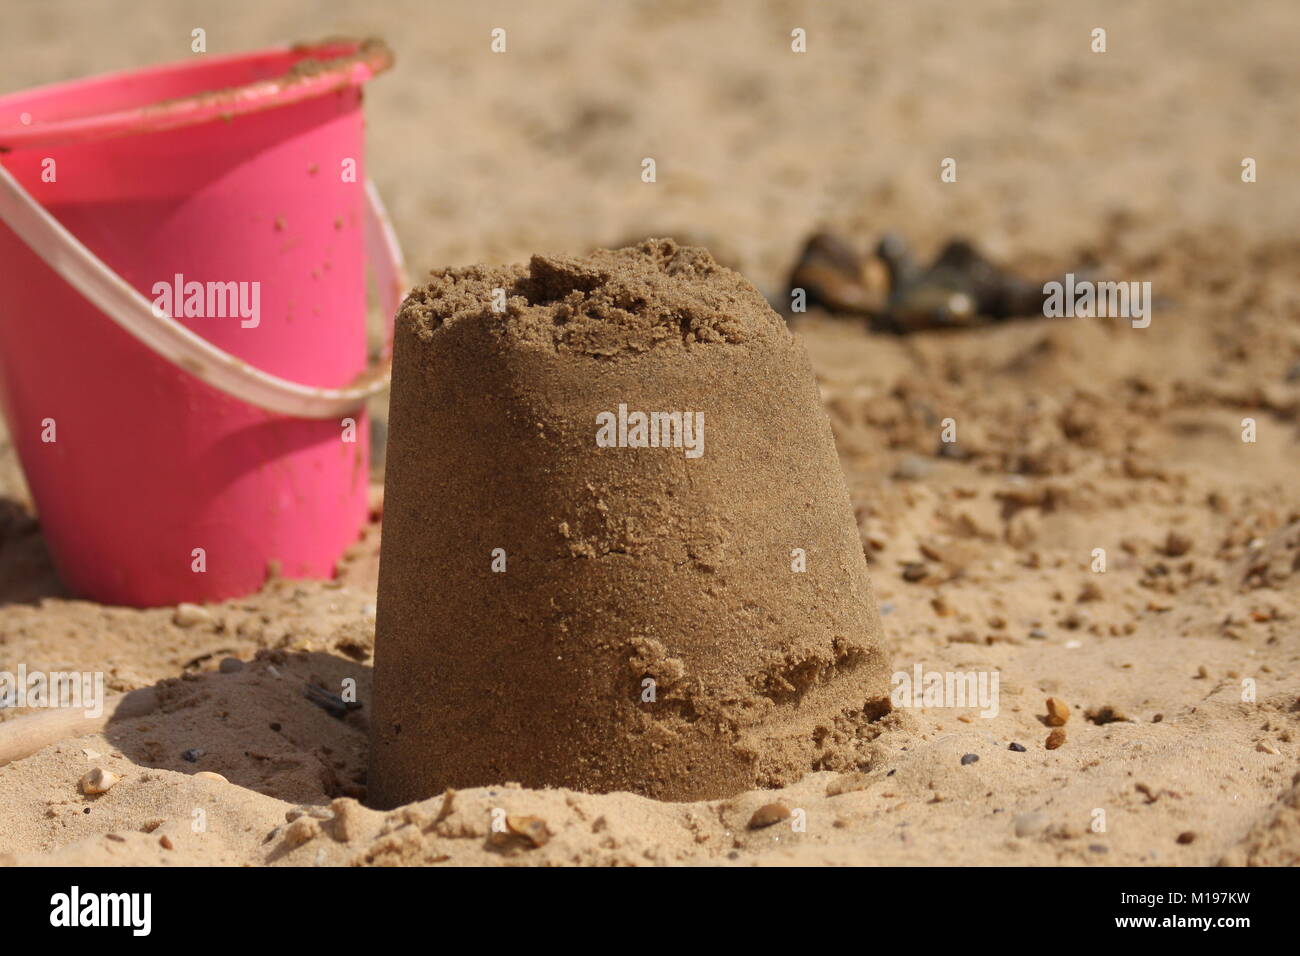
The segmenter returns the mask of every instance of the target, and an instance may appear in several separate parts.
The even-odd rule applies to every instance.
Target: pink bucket
[[[219,600],[256,591],[273,569],[288,577],[329,577],[366,520],[369,461],[365,398],[385,387],[388,366],[367,370],[365,316],[366,253],[375,269],[381,303],[391,316],[405,283],[393,235],[364,176],[361,84],[392,64],[382,43],[335,42],[228,57],[197,56],[189,62],[50,86],[0,98],[0,400],[60,576],[74,592],[101,602],[141,606]]]

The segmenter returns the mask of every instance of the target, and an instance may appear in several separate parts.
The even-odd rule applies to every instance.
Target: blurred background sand
[[[814,314],[798,322],[820,374],[898,670],[995,668],[1002,673],[1003,708],[994,720],[942,708],[898,714],[860,775],[813,774],[791,789],[690,806],[559,791],[480,790],[382,815],[349,799],[364,782],[364,716],[334,720],[288,689],[294,679],[356,677],[367,693],[378,526],[372,527],[333,585],[274,583],[260,595],[208,609],[208,621],[180,628],[168,612],[109,609],[59,596],[9,448],[0,449],[0,666],[108,668],[114,690],[166,681],[170,718],[135,722],[0,768],[0,847],[20,861],[293,863],[696,862],[1271,864],[1300,862],[1300,791],[1293,782],[1300,729],[1300,495],[1296,484],[1300,395],[1300,152],[1300,10],[1292,2],[1078,3],[517,3],[95,2],[9,0],[0,41],[0,91],[188,57],[191,29],[204,27],[210,54],[340,34],[382,35],[397,52],[397,68],[367,87],[369,167],[392,211],[414,277],[433,266],[512,261],[664,234],[703,244],[774,297],[812,230],[831,227],[864,251],[888,228],[928,250],[960,233],[1026,275],[1092,258],[1121,278],[1153,282],[1159,302],[1151,329],[1093,321],[1024,322],[953,335],[869,336],[859,324]],[[493,844],[486,812],[502,805],[545,818],[554,837],[544,846]],[[773,800],[808,810],[809,832],[746,829],[750,813]],[[76,778],[104,760],[125,778],[86,815]],[[1066,747],[1044,750],[1046,696],[1072,705]],[[961,421],[960,455],[937,454],[937,422],[952,414]],[[194,805],[210,805],[223,824],[200,839],[182,826]],[[286,809],[343,801],[287,833]],[[260,654],[237,674],[212,673],[220,656]],[[230,786],[190,780],[195,769],[217,769]],[[1104,577],[1087,568],[1097,546],[1111,555]],[[492,28],[507,29],[508,53],[489,52]],[[958,160],[958,182],[939,182],[942,158]],[[1259,182],[1240,182],[1244,156],[1258,160]],[[1093,27],[1107,29],[1107,53],[1089,52]],[[1259,442],[1239,440],[1245,416],[1259,421]],[[790,52],[792,28],[807,30],[808,53]],[[640,181],[645,156],[657,160],[658,183]],[[211,756],[197,765],[178,755],[198,745]],[[1258,700],[1242,701],[1245,678],[1257,680]],[[1108,811],[1105,833],[1092,829],[1097,807]]]
[[[995,0],[983,3],[615,2],[325,2],[236,0],[228,3],[13,0],[0,41],[3,91],[100,72],[189,57],[191,29],[203,27],[212,54],[338,34],[382,35],[396,51],[398,67],[368,88],[369,168],[390,203],[412,267],[518,260],[534,252],[573,250],[651,234],[699,233],[760,285],[778,281],[805,234],[820,222],[863,231],[902,227],[922,240],[966,229],[1000,252],[1063,249],[1097,239],[1097,224],[1115,213],[1128,213],[1146,230],[1236,225],[1256,233],[1288,234],[1300,213],[1300,193],[1280,186],[1300,176],[1293,135],[1299,121],[1296,7],[1288,2],[1190,2],[1150,9],[1123,2],[1054,4]],[[1260,161],[1261,188],[1243,190],[1237,174],[1243,155]],[[939,183],[938,162],[947,155],[959,159],[957,189]],[[638,176],[642,157],[656,157],[660,182],[648,187]],[[1108,52],[1090,53],[1090,30],[1108,30]],[[807,29],[808,53],[790,52],[790,30]],[[508,52],[488,50],[493,27],[508,30]]]

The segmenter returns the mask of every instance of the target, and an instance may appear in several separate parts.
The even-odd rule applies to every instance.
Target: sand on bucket
[[[398,317],[379,598],[370,787],[371,803],[383,808],[429,796],[444,789],[507,782],[695,800],[790,783],[810,771],[860,765],[888,704],[888,672],[871,585],[832,436],[803,347],[750,284],[699,249],[651,239],[637,246],[578,258],[534,256],[525,267],[444,269],[408,297]]]

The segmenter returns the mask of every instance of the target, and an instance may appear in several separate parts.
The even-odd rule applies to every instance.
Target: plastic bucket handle
[[[366,207],[364,238],[368,259],[375,274],[378,297],[387,322],[386,347],[378,362],[345,388],[323,388],[296,383],[262,371],[210,343],[169,316],[157,314],[150,302],[68,231],[36,201],[4,167],[0,165],[0,218],[40,256],[54,271],[128,333],[177,366],[231,396],[271,412],[309,419],[328,419],[357,409],[370,397],[387,389],[391,372],[391,344],[393,319],[408,285],[400,248],[386,211],[371,180],[365,183]]]

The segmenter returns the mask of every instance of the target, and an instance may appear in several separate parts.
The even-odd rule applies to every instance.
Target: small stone
[[[1095,582],[1089,581],[1083,585],[1077,598],[1078,603],[1083,603],[1099,601],[1103,599],[1103,593],[1100,587]]]
[[[244,661],[234,657],[226,657],[221,660],[219,664],[219,671],[224,674],[236,673],[243,670],[246,666]]]
[[[535,816],[522,816],[508,815],[505,822],[507,828],[510,832],[527,840],[535,849],[544,845],[549,841],[551,834],[544,820]]]
[[[857,771],[844,774],[829,784],[826,791],[826,796],[831,797],[867,789],[872,779],[867,774]]]
[[[330,820],[333,816],[333,811],[326,807],[302,805],[285,812],[286,821],[291,823],[305,816],[321,820]]]
[[[210,771],[199,771],[192,775],[196,778],[223,783],[229,783],[228,779],[221,774]]]
[[[902,573],[903,579],[909,582],[916,582],[924,579],[928,574],[928,568],[924,563],[918,562],[909,562],[904,567]]]
[[[1190,551],[1192,547],[1192,542],[1190,538],[1176,531],[1170,530],[1165,541],[1164,550],[1165,554],[1170,557],[1179,557],[1184,555]]]
[[[175,850],[175,845],[170,836],[166,834],[162,834],[159,839],[159,843],[164,849],[171,850]]]
[[[1109,852],[1109,848],[1102,844],[1090,844],[1088,848],[1091,853],[1104,854]]]
[[[1256,749],[1257,751],[1272,755],[1279,755],[1279,750],[1267,741],[1260,741],[1257,745]]]
[[[1046,701],[1046,707],[1047,713],[1046,720],[1047,726],[1058,727],[1064,726],[1068,721],[1071,712],[1065,703],[1055,698],[1049,697]]]
[[[774,825],[792,816],[791,810],[782,803],[771,803],[761,807],[753,813],[747,825],[749,829],[759,829]]]
[[[1040,812],[1034,812],[1016,816],[1014,823],[1014,831],[1016,836],[1022,838],[1034,835],[1042,831],[1047,823],[1046,815]]]
[[[941,564],[945,562],[946,554],[937,543],[930,541],[923,541],[918,544],[918,549],[924,558]]]
[[[966,753],[959,759],[962,766],[973,764],[979,760],[979,756],[972,753]]]
[[[195,763],[205,754],[204,750],[197,748],[189,748],[181,754],[182,758],[189,762]]]
[[[1026,749],[1023,745],[1016,742],[1012,742],[1009,746],[1008,750],[1016,752],[1026,752]]]
[[[98,795],[106,792],[114,786],[121,778],[115,773],[99,768],[95,768],[86,773],[80,780],[80,788],[85,795]]]
[[[1051,750],[1060,748],[1066,741],[1066,734],[1064,729],[1058,728],[1051,731],[1047,737],[1045,744],[1046,749]]]
[[[1028,636],[1030,639],[1041,640],[1045,640],[1048,636],[1047,632],[1041,629],[1036,628],[1029,631]]]
[[[212,623],[211,614],[204,608],[198,605],[190,603],[180,603],[176,608],[173,614],[172,620],[175,625],[185,628]]]
[[[1193,831],[1184,831],[1178,835],[1177,842],[1184,845],[1192,843],[1196,838],[1196,833]]]

